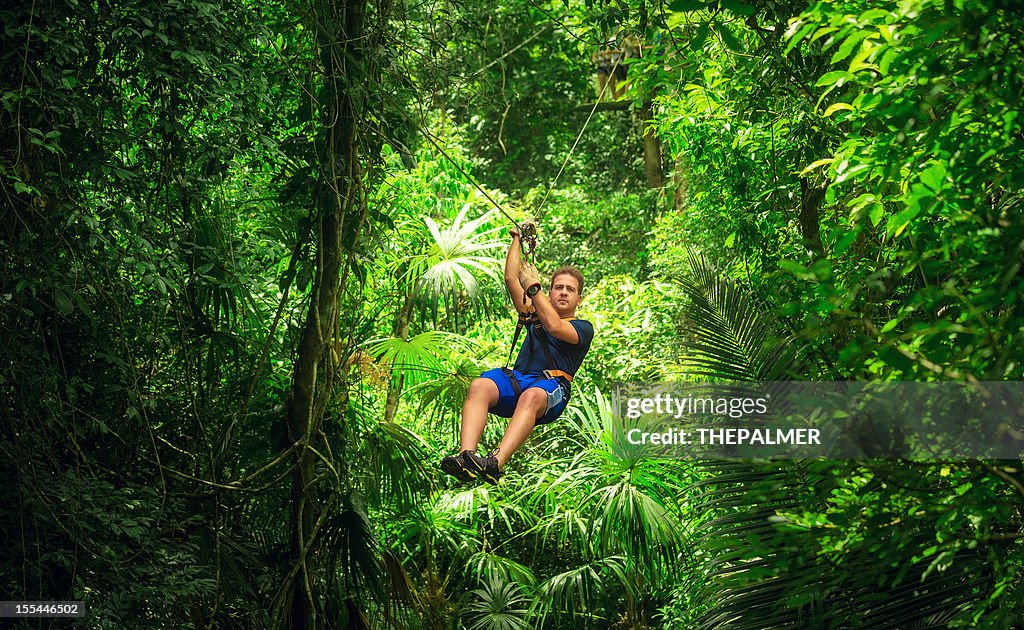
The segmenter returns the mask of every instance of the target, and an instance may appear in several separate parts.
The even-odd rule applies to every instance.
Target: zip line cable
[[[446,159],[492,204],[496,208],[514,225],[518,228],[520,227],[519,223],[509,215],[499,203],[493,199],[487,191],[456,161],[441,147],[436,138],[431,132],[420,126],[420,131],[441,154]]]
[[[522,227],[472,176],[442,148],[436,137],[421,124],[414,123],[428,140],[441,154],[447,160],[496,208],[521,232]],[[580,131],[551,183],[548,187],[543,198],[535,210],[536,214],[544,207],[550,194],[576,149],[607,89],[610,81],[606,81],[602,86],[597,98]],[[613,76],[619,65],[620,60],[617,56],[608,76]],[[444,115],[451,120],[446,110]]]
[[[548,197],[556,184],[564,169],[575,150],[592,118],[607,89],[610,81],[605,81],[589,114],[560,168],[537,208],[537,212],[544,207]],[[613,76],[619,64],[619,59],[617,56],[609,74],[609,79]]]

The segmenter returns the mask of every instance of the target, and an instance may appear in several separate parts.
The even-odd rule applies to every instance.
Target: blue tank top
[[[573,344],[558,339],[532,324],[526,325],[526,336],[522,344],[514,366],[515,370],[525,373],[538,373],[550,369],[558,369],[575,376],[588,351],[594,336],[594,327],[589,321],[576,319],[568,322],[575,328],[580,342]],[[548,352],[547,354],[541,344],[547,344]],[[552,365],[547,365],[549,354]]]

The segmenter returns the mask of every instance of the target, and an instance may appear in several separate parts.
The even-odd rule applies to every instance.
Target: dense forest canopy
[[[909,459],[889,456],[778,461],[658,458],[616,440],[616,382],[913,381],[968,383],[1023,380],[1024,12],[1015,2],[952,0],[789,2],[770,0],[445,1],[39,0],[0,7],[0,213],[0,601],[84,601],[86,618],[21,621],[24,627],[640,628],[1010,628],[1024,623],[1024,472],[1021,459]],[[540,224],[536,263],[544,275],[572,263],[587,276],[580,314],[598,330],[564,416],[534,433],[495,486],[458,484],[436,466],[458,443],[459,415],[472,378],[505,361],[515,322],[501,277],[511,220]],[[1005,427],[1006,444],[1022,453],[1024,422]],[[483,443],[497,444],[504,421],[489,422]]]

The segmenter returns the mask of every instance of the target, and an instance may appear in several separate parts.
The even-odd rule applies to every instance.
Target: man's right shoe
[[[471,474],[482,479],[488,483],[493,485],[497,484],[502,475],[496,456],[497,450],[490,453],[487,457],[482,457],[473,452],[465,451],[462,455],[466,463],[466,468]]]
[[[459,481],[466,482],[474,481],[478,475],[474,472],[475,468],[469,464],[469,457],[474,456],[471,451],[466,450],[457,455],[450,455],[443,458],[440,467],[443,472],[456,477]]]

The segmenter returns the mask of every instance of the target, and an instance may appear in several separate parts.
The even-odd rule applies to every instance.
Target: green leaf
[[[933,191],[939,192],[943,189],[947,172],[945,165],[939,161],[931,165],[922,171],[920,175],[920,182]]]
[[[699,0],[674,0],[666,6],[670,11],[677,12],[695,11],[707,8],[707,2]]]
[[[742,52],[746,49],[742,44],[727,26],[718,24],[716,28],[726,46],[734,52]]]
[[[999,153],[998,149],[992,148],[983,153],[981,157],[976,161],[976,165],[979,166],[984,162],[993,156]]]
[[[813,162],[807,166],[801,171],[800,176],[802,177],[816,169],[821,167],[836,162],[834,157],[829,158],[824,158],[817,160]]]
[[[792,23],[787,31],[788,41],[783,54],[787,55],[809,34],[817,27],[814,22],[803,24],[798,20]]]
[[[815,84],[815,87],[830,86],[840,87],[845,83],[856,78],[853,74],[847,71],[831,71],[819,78]]]
[[[698,51],[702,50],[705,42],[709,33],[709,24],[703,21],[698,27],[694,36],[690,39],[689,43],[691,50]]]
[[[823,113],[823,117],[830,117],[834,113],[838,111],[850,111],[855,110],[853,106],[847,103],[843,102],[838,102],[829,106]]]
[[[856,46],[868,35],[868,31],[855,31],[845,39],[831,59],[830,63],[835,64],[849,57],[853,52]]]
[[[837,241],[834,248],[836,254],[842,254],[846,252],[859,235],[859,231],[851,231],[841,236]]]
[[[891,236],[899,236],[920,212],[921,208],[915,199],[908,207],[894,215],[890,216],[886,226],[887,234]]]
[[[871,222],[874,227],[878,226],[882,218],[885,209],[881,203],[875,203],[870,206],[868,215]]]
[[[69,315],[74,311],[74,306],[72,298],[64,288],[60,287],[54,287],[54,302],[59,312],[65,316]]]
[[[810,42],[816,41],[822,37],[838,30],[836,27],[821,27],[811,36]]]

